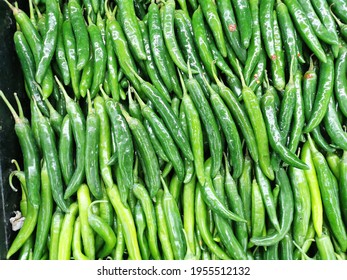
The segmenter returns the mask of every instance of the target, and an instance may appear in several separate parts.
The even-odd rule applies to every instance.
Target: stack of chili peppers
[[[0,90],[0,96],[12,113],[23,156],[23,167],[17,166],[10,179],[17,178],[22,188],[20,210],[25,219],[7,254],[7,258],[32,259],[279,259],[346,259],[347,243],[347,135],[345,131],[347,112],[347,3],[342,0],[172,0],[160,1],[132,0],[37,0],[29,3],[29,15],[15,5],[8,4],[18,25],[13,40],[23,72],[25,87],[30,103],[30,119],[25,117],[19,99],[15,96],[18,108],[17,112]]]

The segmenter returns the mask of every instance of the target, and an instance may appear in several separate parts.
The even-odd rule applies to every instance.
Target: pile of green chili
[[[16,95],[17,110],[0,90],[0,96],[11,112],[23,157],[10,176],[10,184],[21,187],[20,211],[25,220],[7,253],[7,258],[30,259],[127,259],[131,260],[268,259],[347,259],[347,136],[346,132],[347,104],[347,5],[345,0],[170,0],[163,1],[132,0],[32,0],[27,14],[16,5],[8,3],[17,24],[14,40],[15,49],[22,67],[25,87],[30,105],[30,118],[24,115],[21,103]]]

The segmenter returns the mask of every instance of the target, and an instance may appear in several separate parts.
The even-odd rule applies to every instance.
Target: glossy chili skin
[[[142,41],[142,37],[141,33],[135,13],[134,7],[133,0],[129,1],[125,0],[117,1],[120,21],[125,34],[129,42],[130,46],[133,50],[135,56],[140,60],[146,60],[146,56],[144,48]]]
[[[330,98],[333,93],[334,85],[334,62],[331,54],[327,54],[327,63],[321,63],[320,67],[319,80],[316,94],[312,110],[310,119],[308,121],[304,130],[305,134],[309,132],[314,128],[319,125],[323,118],[327,110]]]
[[[345,73],[346,73],[347,67],[347,49],[346,47],[342,47],[339,52],[339,54],[336,60],[335,65],[335,85],[334,83],[335,96],[339,105],[339,107],[344,116],[347,116],[347,104],[346,106],[347,98],[347,81]]]
[[[88,104],[88,114],[86,118],[86,147],[85,154],[88,155],[88,160],[85,161],[85,165],[86,181],[89,188],[91,192],[96,199],[102,199],[102,190],[100,177],[99,172],[99,153],[100,131],[100,122],[99,118],[91,104],[91,100],[89,99]],[[90,98],[89,91],[87,96]]]
[[[57,42],[58,35],[58,31],[59,11],[57,2],[53,0],[47,0],[46,3],[46,22],[45,24],[47,29],[44,36],[43,41],[42,52],[40,56],[40,60],[37,67],[36,74],[36,82],[41,83],[45,75],[47,70],[50,65],[51,60],[54,54]]]
[[[217,255],[220,259],[224,259],[225,260],[230,259],[230,258],[218,244],[213,239],[212,233],[210,231],[208,227],[207,218],[207,207],[202,197],[201,190],[200,191],[201,185],[197,182],[195,193],[195,204],[196,220],[197,226],[201,235],[201,237],[206,245],[210,251]]]
[[[150,124],[165,153],[170,161],[171,161],[173,166],[180,181],[183,181],[185,173],[183,161],[179,152],[178,148],[175,143],[168,130],[161,119],[158,116],[158,115],[137,96],[139,102],[141,107],[141,111],[143,116]]]
[[[162,197],[163,208],[166,222],[168,227],[170,241],[174,257],[176,260],[180,260],[184,259],[187,247],[186,239],[185,238],[183,224],[181,219],[180,214],[176,201],[169,191],[167,186],[162,178],[162,182],[164,189],[164,193]]]
[[[248,86],[243,86],[242,93],[243,100],[253,129],[256,140],[259,157],[259,162],[261,169],[262,167],[263,172],[270,180],[274,180],[274,174],[270,162],[269,144],[268,137],[266,133],[266,128],[263,116],[261,112],[260,105],[257,100],[256,96],[251,88],[247,87]]]
[[[210,102],[214,111],[214,112],[217,117],[222,128],[228,147],[230,155],[230,159],[233,169],[233,176],[235,179],[240,177],[243,169],[244,160],[241,141],[236,125],[228,108],[225,104],[221,97],[211,87],[210,92]]]
[[[124,33],[120,24],[115,18],[110,16],[107,20],[106,24],[107,30],[110,34],[112,38],[113,48],[118,58],[119,65],[125,75],[132,83],[132,84],[139,93],[140,89],[140,85],[136,78],[131,70],[137,71],[137,69],[133,56],[130,51],[129,46]]]
[[[140,184],[134,184],[132,191],[133,191],[135,196],[140,202],[142,206],[145,216],[147,225],[148,235],[149,248],[152,256],[155,259],[160,261],[161,257],[159,250],[157,235],[157,221],[155,213],[155,209],[150,197],[149,194],[144,186]]]
[[[93,63],[94,71],[93,78],[90,90],[91,98],[94,98],[99,91],[100,90],[100,86],[103,82],[105,78],[105,74],[107,63],[107,56],[106,49],[105,45],[103,41],[101,32],[98,26],[92,23],[87,27],[87,28],[91,44],[91,50],[93,53]]]
[[[160,172],[158,160],[148,135],[142,123],[138,119],[130,117],[127,112],[123,110],[122,112],[127,122],[133,137],[138,152],[140,156],[141,164],[144,171],[146,184],[149,189],[150,196],[154,197],[160,188]]]
[[[171,58],[174,62],[176,66],[184,72],[188,74],[188,69],[187,64],[183,57],[183,55],[180,49],[176,39],[174,27],[174,13],[176,6],[175,1],[170,0],[167,1],[162,9],[164,9],[164,15],[162,24],[163,28],[163,34],[166,46]]]
[[[323,121],[325,125],[325,128],[327,133],[330,137],[333,143],[343,150],[347,150],[347,137],[346,133],[343,129],[336,110],[336,105],[335,101],[334,96],[331,96],[329,102],[328,109]]]
[[[347,10],[347,6],[345,2],[342,0],[329,0],[327,1],[330,5],[335,4],[332,7],[332,9],[336,15],[340,18],[345,22],[347,22],[347,18],[346,14]]]
[[[57,80],[59,86],[63,92],[66,102],[66,109],[70,119],[74,138],[76,147],[76,168],[70,180],[64,193],[65,200],[75,193],[85,178],[85,163],[86,133],[86,123],[85,117],[82,111],[80,106],[68,96],[63,86],[59,80]]]
[[[130,190],[134,184],[133,177],[134,153],[134,146],[132,138],[130,129],[125,119],[122,114],[119,104],[114,102],[112,99],[106,99],[106,109],[108,113],[111,124],[114,129],[113,133],[116,144],[116,150],[118,161],[118,165],[122,180],[123,183],[128,190]]]
[[[77,55],[76,67],[78,71],[82,69],[86,64],[89,58],[89,53],[90,49],[89,44],[89,38],[86,24],[83,15],[83,11],[81,7],[79,2],[75,0],[68,2],[69,17],[72,27],[76,42],[76,57]]]
[[[24,210],[25,220],[23,224],[7,252],[6,259],[8,259],[25,245],[26,242],[30,242],[30,237],[35,229],[37,222],[39,209],[32,204],[29,200],[22,201],[21,205],[23,209],[26,208],[26,214]],[[28,197],[28,189],[27,189],[25,176],[22,172],[18,170],[15,174],[17,177],[19,179],[24,196]]]
[[[154,61],[153,54],[152,50],[151,49],[150,42],[147,25],[142,21],[140,21],[139,24],[142,34],[143,42],[145,49],[147,58],[145,62],[147,73],[152,83],[163,96],[168,100],[170,100],[170,97],[169,92],[160,75],[157,67]]]
[[[164,191],[160,189],[157,194],[157,199],[155,205],[155,209],[156,217],[158,224],[158,237],[160,241],[162,248],[163,257],[167,260],[174,260],[174,256],[170,241],[169,232],[167,224],[165,219],[165,215],[163,205],[163,199],[162,199]]]
[[[241,44],[240,33],[240,29],[237,24],[234,12],[234,8],[232,6],[231,1],[224,0],[220,0],[216,2],[219,15],[223,28],[225,36],[227,40],[235,52],[238,59],[243,63],[246,61],[246,52],[245,48]]]
[[[304,171],[308,185],[310,190],[311,208],[311,213],[314,229],[316,233],[319,238],[322,234],[323,222],[323,207],[321,195],[319,188],[319,184],[316,172],[313,161],[309,143],[307,141],[302,148],[301,155],[301,159],[307,164],[309,168]]]
[[[199,3],[205,18],[208,24],[211,29],[212,33],[217,45],[219,50],[223,56],[224,57],[228,56],[227,55],[227,51],[226,49],[224,37],[222,25],[218,14],[216,4],[214,1],[210,0],[206,0],[202,1],[198,1]]]
[[[316,148],[314,143],[309,136],[310,145],[310,149],[312,153],[312,158],[317,174],[322,200],[329,223],[333,234],[344,251],[346,250],[347,243],[346,239],[347,239],[346,229],[343,225],[343,223],[339,200],[338,189],[338,184],[336,179],[329,168],[325,158]]]
[[[52,128],[48,121],[44,116],[40,115],[39,118],[39,129],[40,141],[42,149],[43,157],[47,165],[47,171],[52,190],[53,199],[65,213],[68,211],[68,203],[63,197],[63,179],[62,179],[60,163],[58,157],[58,152],[55,140],[55,136]]]
[[[270,142],[271,146],[280,156],[282,160],[289,164],[298,168],[303,169],[307,168],[307,166],[292,152],[286,147],[282,143],[282,139],[279,127],[278,127],[274,102],[274,96],[269,92],[262,97],[262,109],[264,114],[264,118],[269,137]]]
[[[278,222],[277,214],[274,199],[274,197],[271,190],[271,186],[269,181],[268,179],[262,171],[258,164],[256,165],[255,166],[255,173],[257,182],[264,202],[264,204],[270,220],[275,229],[278,231],[280,230],[280,226]]]
[[[63,20],[63,16],[59,8],[58,28],[57,43],[55,53],[55,58],[57,62],[58,66],[63,77],[63,81],[66,86],[70,83],[70,75],[68,65],[66,58],[66,56],[63,39],[62,28]]]
[[[192,16],[192,24],[195,42],[202,62],[206,69],[206,70],[210,77],[212,77],[214,71],[212,70],[216,68],[216,67],[214,63],[213,64],[213,59],[214,59],[212,54],[210,45],[208,43],[207,38],[206,27],[205,29],[203,14],[201,10],[201,9],[200,5],[199,8],[195,10],[195,11]]]
[[[185,84],[192,100],[195,106],[199,113],[202,122],[208,132],[208,138],[211,156],[212,158],[212,167],[211,176],[214,177],[218,171],[221,165],[222,159],[222,147],[221,138],[216,119],[210,106],[199,84],[196,79],[190,78]]]
[[[25,12],[18,8],[13,6],[8,2],[7,3],[12,11],[16,21],[20,27],[20,28],[24,35],[32,52],[34,59],[36,68],[38,67],[43,46],[42,42],[42,38],[38,31],[33,24],[30,19]],[[43,98],[49,97],[53,90],[53,78],[52,69],[48,66],[47,72],[43,79],[41,85]]]
[[[347,152],[344,151],[343,154],[342,158],[339,164],[339,171],[340,175],[339,180],[339,193],[341,209],[343,219],[346,224],[347,218],[347,202],[346,204],[347,191],[346,183],[347,177]]]
[[[326,62],[326,56],[324,51],[318,39],[314,33],[313,29],[304,11],[298,2],[293,0],[284,0],[283,2],[287,5],[288,10],[291,15],[297,30],[302,37],[302,38],[310,49],[314,52],[318,59],[322,61],[322,62]]]
[[[39,260],[43,256],[48,237],[50,229],[53,212],[53,200],[51,187],[47,170],[47,166],[44,162],[41,171],[41,206],[39,210],[37,225],[35,245],[33,251],[33,259]]]
[[[97,253],[98,258],[104,258],[109,255],[110,255],[116,244],[117,240],[117,238],[111,226],[105,222],[102,218],[97,215],[92,213],[91,207],[89,207],[88,210],[88,223],[93,230],[103,239],[105,243]]]
[[[158,5],[152,2],[148,9],[148,30],[150,42],[151,49],[153,54],[153,58],[161,77],[170,93],[172,90],[172,86],[170,74],[168,70],[168,62],[166,59],[166,55],[167,49],[164,40],[163,31],[161,26],[161,22]]]
[[[75,96],[78,98],[80,97],[79,87],[80,77],[80,73],[77,68],[77,64],[78,58],[76,50],[76,40],[73,33],[72,27],[71,20],[66,20],[63,24],[63,38],[65,50],[68,65],[70,73],[71,81],[71,82]],[[89,52],[88,54],[88,58],[89,58]],[[87,63],[88,60],[85,62]]]
[[[259,24],[259,0],[251,0],[249,3],[251,12],[252,20],[252,36],[249,48],[247,52],[247,57],[243,71],[243,73],[246,84],[249,84],[251,76],[252,73],[259,59],[259,54],[261,50],[261,32]]]
[[[46,104],[43,102],[43,98],[39,90],[35,81],[35,69],[36,69],[34,57],[29,45],[24,35],[21,31],[16,31],[14,35],[14,41],[15,49],[19,59],[21,66],[23,70],[23,74],[26,86],[26,90],[29,97],[35,99],[38,107],[39,107],[41,112],[46,116],[49,116],[49,111]]]
[[[284,238],[285,234],[290,230],[292,224],[294,212],[294,202],[293,195],[288,177],[284,169],[281,168],[276,174],[276,181],[280,186],[279,200],[280,220],[280,232],[274,231],[266,236],[265,237],[251,238],[251,243],[252,241],[255,245],[264,246],[269,246],[273,245],[277,243]]]
[[[336,32],[335,34],[334,34],[328,31],[328,30],[321,20],[318,16],[313,6],[313,2],[309,1],[309,2],[301,0],[297,0],[302,7],[313,28],[315,33],[319,39],[328,44],[331,45],[337,44],[338,40]]]
[[[241,42],[246,49],[248,48],[252,34],[252,24],[250,20],[249,19],[251,18],[251,14],[249,6],[249,1],[241,0],[232,0],[233,6],[234,7],[238,25],[239,25],[240,31]]]

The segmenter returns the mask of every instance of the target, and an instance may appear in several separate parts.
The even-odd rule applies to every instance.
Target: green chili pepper
[[[72,255],[75,261],[76,260],[89,260],[89,258],[82,252],[81,233],[81,228],[80,217],[78,216],[74,224],[73,234],[72,243]]]
[[[174,256],[170,241],[169,232],[169,231],[165,217],[163,205],[163,199],[162,199],[164,192],[161,188],[157,194],[156,200],[155,207],[156,218],[158,223],[158,236],[161,244],[163,255],[163,257],[167,260],[174,260]]]
[[[204,1],[198,0],[199,3],[203,13],[207,22],[210,27],[219,50],[224,58],[225,57],[227,56],[227,52],[225,44],[223,30],[222,26],[217,10],[217,6],[215,2],[211,0]]]
[[[243,135],[248,149],[252,158],[256,162],[258,162],[258,153],[256,140],[253,129],[249,120],[248,116],[246,112],[230,89],[221,82],[215,74],[214,78],[219,88],[218,92],[229,109]]]
[[[99,153],[100,131],[100,123],[99,118],[92,106],[89,91],[87,92],[88,98],[88,114],[86,120],[86,129],[85,154],[88,155],[88,159],[85,162],[85,169],[86,181],[89,188],[91,192],[96,199],[102,199],[102,190],[100,177],[99,172]]]
[[[144,212],[140,202],[138,200],[135,207],[135,211],[134,216],[137,232],[137,235],[142,258],[144,260],[148,260],[150,257],[150,250],[148,244],[147,236],[146,231],[147,226]]]
[[[280,221],[280,232],[274,231],[271,233],[264,237],[259,237],[251,238],[251,242],[259,246],[271,246],[277,243],[284,238],[285,234],[287,234],[291,227],[293,219],[294,209],[294,204],[293,195],[290,184],[289,180],[285,171],[281,168],[276,174],[276,183],[280,186],[279,199]]]
[[[23,224],[8,250],[6,257],[8,259],[19,250],[23,247],[32,234],[36,226],[37,222],[39,209],[32,204],[30,200],[26,200],[26,206],[23,200],[21,205],[23,209],[26,208],[26,211],[24,211],[23,216],[25,213],[25,219]],[[27,198],[28,196],[28,190],[26,182],[26,178],[22,171],[18,170],[13,173],[19,180],[21,185],[22,191]],[[12,180],[10,177],[10,184],[12,184],[11,181]],[[2,93],[0,90],[0,94]],[[29,259],[31,258],[29,255]]]
[[[347,22],[347,18],[346,14],[347,10],[347,6],[345,2],[341,0],[328,0],[327,2],[331,5],[333,10],[338,17],[345,22]]]
[[[164,15],[164,16],[162,24],[163,31],[163,35],[168,52],[169,53],[171,58],[178,68],[179,68],[186,73],[188,73],[188,70],[186,62],[184,59],[179,47],[175,36],[174,23],[174,17],[175,5],[176,7],[175,1],[170,0],[165,3],[166,4],[162,7]]]
[[[112,125],[114,129],[113,133],[116,144],[116,150],[118,161],[118,165],[122,181],[126,189],[130,190],[133,186],[134,183],[133,178],[134,152],[133,142],[130,130],[125,119],[122,114],[119,104],[114,102],[112,99],[107,99],[105,105]]]
[[[270,162],[270,157],[268,141],[268,137],[266,133],[266,128],[263,116],[261,112],[260,106],[254,93],[252,89],[246,86],[242,74],[241,74],[242,88],[242,97],[253,129],[256,140],[259,157],[259,163],[261,168],[263,172],[270,180],[274,180],[274,174]],[[241,69],[239,72],[241,73]]]
[[[28,199],[35,209],[38,209],[40,205],[40,169],[38,148],[28,121],[25,117],[23,113],[22,107],[18,98],[15,93],[15,97],[18,107],[19,113],[17,113],[7,99],[2,91],[0,89],[0,96],[3,100],[10,111],[12,115],[15,120],[15,126],[14,128],[19,141],[19,142],[23,156],[24,168],[25,176],[28,192]]]
[[[340,122],[336,108],[334,97],[335,96],[331,95],[329,103],[328,108],[323,120],[327,134],[329,135],[333,143],[343,150],[347,150],[347,135],[345,131],[344,131]]]
[[[29,18],[25,12],[16,7],[15,7],[6,0],[6,2],[12,11],[16,21],[19,25],[32,52],[37,69],[39,63],[42,52],[43,45],[41,36],[40,35],[35,27],[32,23]],[[52,69],[48,66],[47,72],[45,76],[42,81],[41,85],[43,93],[43,97],[44,99],[49,97],[53,90],[53,78]],[[34,73],[36,72],[34,69]]]
[[[142,40],[141,32],[138,23],[135,13],[133,0],[130,1],[126,0],[118,0],[117,4],[119,15],[121,25],[132,49],[135,56],[140,60],[146,60],[146,56]]]
[[[342,47],[339,52],[339,54],[336,60],[335,65],[335,85],[334,83],[335,94],[339,107],[344,115],[345,116],[347,116],[347,108],[346,104],[347,100],[347,83],[345,74],[347,69],[347,49],[346,47]]]
[[[193,102],[196,108],[199,113],[201,120],[205,128],[208,133],[207,135],[212,159],[212,167],[211,174],[212,178],[214,177],[220,168],[222,159],[222,148],[221,137],[216,120],[208,101],[204,95],[202,89],[196,79],[194,79],[191,74],[189,78],[186,82],[186,86]]]
[[[93,55],[92,54],[93,60],[93,65],[94,69],[93,78],[90,90],[91,98],[94,98],[99,91],[100,86],[103,82],[105,78],[105,74],[107,63],[107,57],[106,48],[104,43],[102,37],[100,29],[96,25],[89,21],[89,25],[87,28],[90,39]]]
[[[77,61],[76,66],[77,70],[81,70],[86,64],[89,58],[89,38],[86,24],[83,15],[83,11],[78,1],[77,0],[73,0],[68,2],[69,17],[75,38],[76,42],[76,51]]]
[[[35,99],[37,104],[41,111],[45,116],[49,116],[49,111],[46,104],[43,101],[39,89],[35,80],[35,63],[33,55],[31,51],[28,43],[23,33],[17,30],[14,35],[14,41],[15,49],[21,64],[21,68],[23,69],[23,74],[26,87],[26,91],[30,99]]]
[[[43,40],[42,52],[40,55],[40,60],[37,66],[36,74],[35,78],[38,83],[41,84],[46,73],[50,65],[51,60],[54,54],[56,48],[58,36],[58,31],[59,23],[58,25],[59,17],[59,12],[58,3],[54,0],[49,0],[45,2],[46,6],[46,19],[45,23],[46,27],[46,31]]]
[[[336,260],[335,252],[331,238],[325,231],[321,237],[316,237],[315,239],[317,246],[318,252],[321,260]]]
[[[340,172],[339,181],[339,195],[341,208],[342,216],[344,220],[344,221],[346,225],[347,217],[347,202],[346,204],[347,190],[346,184],[347,176],[347,153],[345,150],[339,164],[339,174]]]
[[[154,259],[158,260],[161,258],[160,255],[157,238],[157,222],[155,214],[155,210],[150,197],[145,187],[139,184],[134,184],[132,191],[133,191],[135,196],[140,202],[145,215],[146,219],[148,234],[148,238],[149,246],[151,254]]]
[[[177,260],[183,259],[186,253],[187,247],[186,240],[184,234],[184,230],[178,207],[176,201],[170,193],[166,184],[161,176],[161,180],[164,188],[164,192],[162,198],[163,207],[165,218],[166,223],[168,228],[169,237],[174,257]]]
[[[161,26],[161,22],[159,13],[159,9],[156,3],[152,1],[148,9],[148,29],[150,41],[151,49],[153,54],[153,58],[161,77],[170,93],[172,90],[171,78],[168,70],[167,60],[165,58],[165,54],[167,51],[164,40],[163,31]]]
[[[140,86],[131,69],[137,72],[137,69],[133,58],[128,46],[128,43],[126,39],[123,31],[118,21],[111,15],[109,11],[106,11],[108,18],[106,24],[107,30],[110,34],[112,38],[113,48],[115,52],[118,59],[119,64],[125,75],[132,83],[132,84],[137,91],[140,91]]]
[[[251,14],[249,6],[249,2],[244,0],[232,0],[233,6],[235,8],[235,12],[237,21],[240,31],[240,35],[242,44],[247,50],[252,36],[252,22],[250,21],[251,17]]]
[[[230,173],[227,160],[225,160],[225,181],[224,186],[227,196],[231,210],[244,219],[247,217],[245,217],[244,206],[242,200],[237,189],[236,183]],[[239,242],[242,249],[246,252],[248,241],[248,234],[247,223],[239,222],[235,222],[235,233],[236,237]],[[217,187],[216,190],[217,192]]]
[[[97,253],[98,258],[104,258],[110,254],[115,246],[117,241],[116,235],[110,225],[105,222],[102,218],[92,213],[91,207],[92,207],[94,203],[98,203],[99,202],[104,203],[104,201],[95,201],[89,205],[88,208],[87,219],[88,223],[90,226],[105,242],[103,246]],[[83,230],[82,232],[82,239],[83,237]]]
[[[282,138],[280,130],[278,126],[277,122],[274,97],[270,92],[267,92],[262,98],[261,102],[262,104],[263,115],[268,133],[269,141],[272,148],[278,153],[282,160],[291,165],[301,169],[305,169],[307,168],[306,164],[301,161],[297,156],[282,144]]]
[[[310,119],[308,121],[304,130],[304,133],[308,133],[320,123],[324,117],[328,108],[329,101],[331,96],[333,92],[334,82],[334,63],[332,55],[327,54],[327,63],[321,63],[320,70],[318,87],[317,93],[314,102],[312,110]]]
[[[195,214],[197,226],[201,235],[201,237],[204,242],[208,248],[208,249],[214,253],[221,259],[226,260],[230,259],[230,258],[224,251],[215,241],[208,227],[207,220],[207,207],[203,199],[203,197],[201,191],[201,186],[199,182],[197,182],[195,193]],[[206,253],[207,250],[202,251]],[[204,255],[203,258],[201,259],[204,259]]]
[[[41,171],[41,205],[39,211],[37,224],[35,244],[33,252],[33,259],[40,259],[43,255],[47,240],[50,228],[53,211],[53,201],[51,187],[50,183],[46,164],[44,161]]]
[[[141,111],[143,116],[150,124],[156,136],[161,144],[164,151],[168,158],[172,163],[173,166],[180,181],[183,181],[185,173],[184,169],[184,165],[181,157],[173,139],[172,138],[168,130],[161,119],[156,115],[154,111],[143,102],[140,97],[136,93],[136,97],[141,107]]]
[[[74,36],[72,27],[71,20],[66,20],[63,24],[63,36],[65,52],[67,56],[67,60],[70,73],[71,81],[74,93],[76,98],[80,97],[79,87],[80,77],[80,73],[77,69],[77,58],[78,60],[76,49],[76,41]],[[88,59],[89,57],[89,52],[88,54]],[[87,63],[87,59],[85,63]]]
[[[52,260],[57,260],[58,258],[59,244],[59,240],[61,232],[61,229],[63,221],[64,215],[60,208],[58,207],[57,207],[51,219],[50,230],[49,254],[49,259]]]
[[[79,107],[77,103],[72,100],[68,95],[66,91],[60,81],[56,79],[59,86],[63,92],[66,102],[66,109],[70,119],[72,128],[73,135],[75,140],[76,148],[76,168],[68,184],[64,194],[64,199],[68,198],[76,192],[80,185],[83,181],[85,177],[85,159],[86,139],[86,135],[85,133],[86,129],[85,118],[80,107]]]
[[[195,42],[202,62],[205,67],[208,74],[209,74],[211,78],[213,74],[213,72],[218,72],[211,69],[215,69],[215,65],[213,62],[213,58],[214,60],[211,50],[211,48],[207,40],[207,38],[206,27],[205,29],[203,14],[201,10],[201,9],[200,5],[195,11],[192,16],[192,24]]]
[[[257,237],[261,237],[263,234],[265,227],[265,207],[263,201],[261,192],[258,184],[256,180],[254,179],[253,178],[252,185],[252,201],[251,208],[252,210],[251,215],[252,221],[251,225],[252,231],[252,238]]]
[[[318,39],[315,34],[310,22],[305,13],[301,5],[297,1],[293,0],[283,0],[287,7],[289,12],[291,15],[297,30],[306,44],[310,48],[320,61],[324,63],[326,62],[326,56],[324,51]]]
[[[79,208],[77,202],[72,202],[69,207],[69,211],[65,214],[61,225],[61,228],[59,236],[59,241],[57,257],[58,260],[70,260],[71,254],[71,247],[73,235],[74,223],[75,223]]]
[[[145,179],[146,185],[149,190],[150,195],[153,199],[160,187],[159,168],[158,160],[156,156],[148,135],[143,125],[138,119],[130,117],[128,113],[122,109],[122,113],[127,122],[136,144],[137,150],[140,156],[142,167],[144,171],[145,175]]]
[[[289,175],[293,191],[294,199],[294,207],[293,234],[293,238],[296,243],[301,247],[305,241],[305,237],[307,233],[311,214],[311,205],[310,190],[305,175],[305,171],[289,166]]]
[[[339,201],[338,190],[338,186],[337,181],[330,170],[325,158],[316,148],[314,143],[308,134],[310,149],[312,153],[312,158],[317,174],[322,200],[326,214],[328,220],[331,228],[332,232],[337,240],[343,251],[345,251],[347,246],[347,237],[346,230],[343,223]]]
[[[322,236],[323,216],[323,208],[319,186],[316,171],[313,162],[309,144],[307,141],[302,148],[301,154],[301,158],[305,163],[310,168],[304,171],[306,178],[310,191],[311,202],[312,214],[312,219],[313,223],[317,236]]]
[[[259,0],[250,0],[249,3],[251,11],[252,21],[252,36],[249,48],[247,52],[247,59],[246,59],[244,68],[243,73],[246,84],[249,84],[251,76],[252,73],[257,64],[259,59],[259,55],[261,51],[261,33],[259,23]]]
[[[222,202],[218,197],[213,186],[213,184],[211,176],[212,166],[212,162],[211,158],[210,158],[205,161],[205,176],[206,180],[204,186],[200,186],[200,190],[203,198],[205,202],[213,212],[217,214],[226,219],[230,219],[239,222],[246,222],[243,217],[237,214],[230,211]]]
[[[113,180],[112,175],[111,168],[108,164],[111,157],[111,132],[109,120],[106,107],[105,102],[103,98],[98,95],[94,100],[94,106],[97,116],[98,114],[100,125],[99,151],[99,163],[101,176],[103,181],[107,187],[113,187]]]
[[[234,9],[230,1],[224,0],[217,0],[217,7],[222,25],[223,27],[224,33],[228,41],[235,52],[238,59],[243,63],[246,61],[246,56],[247,54],[245,48],[241,45],[240,34],[239,29],[237,25],[234,13]]]
[[[280,231],[280,227],[278,221],[274,199],[271,189],[270,183],[268,179],[262,171],[258,164],[256,164],[255,167],[255,173],[257,182],[259,186],[264,203],[267,213],[272,224],[277,231]]]

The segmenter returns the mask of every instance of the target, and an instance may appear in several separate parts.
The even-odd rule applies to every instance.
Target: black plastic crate
[[[13,239],[17,232],[13,232],[9,221],[10,217],[14,215],[14,211],[19,209],[20,189],[17,194],[9,187],[8,178],[11,171],[15,169],[10,160],[17,159],[20,163],[22,157],[18,141],[14,129],[14,120],[4,102],[0,101],[0,259],[5,259],[9,247]],[[17,92],[23,106],[26,116],[29,117],[28,99],[25,94],[22,73],[18,59],[14,49],[13,36],[16,29],[16,24],[12,12],[3,0],[0,0],[0,88],[10,100],[11,104],[15,104],[13,92]],[[20,8],[26,10],[26,1],[17,1]]]

